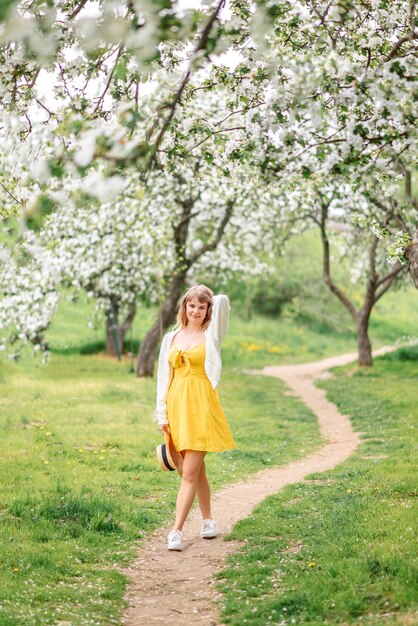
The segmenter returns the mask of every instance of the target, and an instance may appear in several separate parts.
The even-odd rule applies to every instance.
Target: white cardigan
[[[227,332],[229,320],[230,304],[229,297],[223,294],[219,294],[212,297],[212,317],[208,327],[204,330],[205,336],[206,353],[204,365],[205,371],[214,389],[219,382],[222,368],[221,355],[221,345]],[[167,424],[166,407],[167,394],[173,377],[173,368],[168,359],[169,352],[174,336],[182,329],[178,329],[167,332],[162,341],[158,361],[157,384],[157,398],[156,409],[154,414],[157,425]]]

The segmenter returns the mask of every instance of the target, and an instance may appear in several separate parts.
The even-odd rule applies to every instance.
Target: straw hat
[[[183,462],[183,458],[179,452],[175,448],[172,441],[170,433],[168,431],[164,431],[164,443],[156,446],[156,453],[158,462],[162,470],[167,471],[172,471],[177,470],[180,475],[182,475]]]

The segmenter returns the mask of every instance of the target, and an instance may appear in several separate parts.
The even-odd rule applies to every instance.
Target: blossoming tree
[[[364,176],[386,173],[390,178],[399,177],[403,182],[409,203],[405,203],[404,233],[406,246],[397,246],[401,258],[406,258],[413,280],[418,288],[418,228],[417,193],[412,186],[417,159],[417,88],[418,66],[416,59],[418,34],[416,2],[408,0],[374,2],[306,1],[273,3],[259,2],[260,12],[248,22],[254,44],[246,47],[246,65],[257,63],[268,75],[264,90],[265,98],[257,119],[259,126],[256,157],[266,175],[272,178],[281,177],[307,178],[319,172],[329,175],[344,175],[352,186],[358,186]],[[409,218],[411,210],[415,217],[412,225]],[[250,142],[254,142],[254,133],[251,128]]]
[[[254,187],[276,199],[273,203],[253,200],[258,222],[286,224],[286,209],[275,195],[291,183],[303,189],[303,181],[317,174],[344,176],[353,187],[377,169],[403,178],[410,203],[398,211],[404,234],[402,245],[395,246],[396,258],[407,257],[411,273],[418,286],[416,197],[413,187],[413,169],[416,158],[416,29],[415,2],[404,0],[356,3],[339,1],[255,2],[209,2],[208,8],[182,12],[176,3],[135,1],[117,4],[80,2],[35,3],[10,1],[2,14],[0,84],[5,123],[1,131],[8,156],[18,143],[20,169],[7,162],[0,180],[4,213],[15,212],[27,220],[34,213],[51,214],[42,233],[44,249],[54,241],[54,220],[65,225],[65,210],[79,217],[92,196],[90,209],[104,225],[96,227],[106,241],[110,220],[120,220],[121,241],[126,237],[127,211],[137,216],[141,233],[149,233],[153,242],[164,241],[172,267],[149,270],[153,251],[142,240],[140,256],[146,278],[138,281],[137,294],[160,283],[177,295],[173,276],[185,279],[184,268],[220,255],[235,218],[242,227],[252,219],[244,197],[255,197]],[[67,267],[74,270],[73,280],[101,298],[104,276],[108,277],[107,286],[118,284],[116,269],[133,267],[115,247],[109,257],[115,264],[92,278],[77,278],[83,246],[76,247],[79,235],[69,230],[75,262],[67,258]],[[147,338],[141,358],[148,373],[154,339]],[[113,194],[120,213],[112,214],[106,206],[107,196]],[[145,205],[133,199],[132,183],[145,194]],[[159,312],[166,324],[171,317],[171,304]],[[133,306],[134,292],[126,285],[125,294],[132,294],[121,306]],[[237,60],[231,65],[220,56],[226,51]],[[157,202],[166,222],[155,220]],[[233,203],[229,193],[231,182],[237,182]],[[119,307],[108,289],[113,313]],[[86,223],[94,225],[94,215],[85,216]],[[153,218],[162,233],[156,233],[151,225]]]
[[[391,265],[387,260],[387,251],[384,240],[391,238],[395,240],[401,236],[399,229],[399,212],[402,205],[402,199],[395,200],[396,184],[391,186],[382,182],[378,185],[373,177],[364,177],[359,187],[352,187],[341,177],[335,176],[326,178],[317,174],[306,180],[303,188],[296,189],[298,198],[295,213],[295,221],[311,222],[319,229],[323,252],[323,278],[329,289],[350,314],[354,322],[357,335],[359,365],[372,366],[372,348],[369,336],[369,322],[374,307],[391,286],[401,282],[405,274],[406,262],[401,263],[397,257],[403,258],[403,246],[401,241],[401,250],[396,250],[396,244],[392,244]],[[343,260],[349,263],[352,285],[337,284],[331,266]]]

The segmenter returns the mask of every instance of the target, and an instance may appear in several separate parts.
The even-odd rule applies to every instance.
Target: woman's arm
[[[209,325],[208,330],[212,335],[214,341],[217,346],[220,347],[227,333],[229,322],[229,316],[231,308],[229,298],[224,294],[220,294],[212,296],[212,317]]]
[[[166,415],[166,408],[165,393],[168,380],[168,361],[166,352],[167,344],[167,334],[162,341],[159,354],[157,376],[157,388],[156,409],[154,413],[155,420],[159,426],[163,425],[168,423]]]

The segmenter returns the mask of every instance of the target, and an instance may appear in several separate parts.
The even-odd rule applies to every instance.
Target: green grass
[[[132,370],[134,360],[128,358],[119,363],[102,355],[103,327],[89,328],[86,322],[92,314],[91,304],[82,298],[77,304],[64,301],[47,336],[52,349],[50,365],[42,366],[26,351],[19,362],[0,361],[0,546],[0,626],[42,625],[68,622],[72,626],[117,624],[127,579],[117,569],[133,561],[140,537],[172,518],[179,477],[159,471],[153,449],[162,439],[152,420],[156,380],[136,379]],[[256,315],[250,320],[241,317],[240,303],[232,301],[231,325],[223,350],[224,369],[219,391],[238,449],[207,457],[213,490],[262,468],[285,463],[309,453],[321,443],[315,418],[298,400],[286,396],[283,384],[270,378],[243,374],[243,370],[276,363],[302,362],[356,349],[353,333],[331,331],[297,322],[288,313],[277,320]],[[373,337],[376,346],[413,333],[414,291],[391,295],[378,311]],[[128,345],[137,344],[151,324],[156,310],[140,308],[132,331],[128,336]]]
[[[318,229],[311,229],[290,239],[273,262],[273,272],[256,278],[245,276],[243,281],[232,279],[226,286],[226,293],[230,294],[236,312],[242,321],[247,333],[251,334],[251,328],[256,327],[256,336],[264,341],[251,341],[260,344],[253,357],[263,364],[272,357],[269,353],[262,355],[264,351],[273,345],[277,351],[276,356],[286,362],[300,362],[321,356],[327,356],[348,350],[356,351],[355,325],[350,315],[324,283],[322,276],[322,246]],[[416,312],[418,300],[418,294],[408,274],[404,273],[402,280],[403,285],[394,285],[374,306],[371,317],[370,336],[374,347],[378,347],[385,343],[398,341],[403,335],[417,336]],[[350,270],[350,257],[340,258],[338,250],[331,243],[331,253],[334,258],[331,273],[334,281],[347,295],[358,310],[364,300],[365,282],[360,278],[353,282]],[[270,311],[270,317],[261,317],[254,314],[254,310]],[[280,319],[271,313],[281,307],[282,313]]]
[[[222,350],[223,366],[259,368],[275,363],[299,363],[327,357],[349,351],[356,352],[357,344],[354,328],[350,331],[338,332],[324,329],[314,324],[305,324],[296,320],[286,311],[277,319],[255,314],[249,321],[243,314],[240,303],[232,300],[231,319],[229,330]],[[93,328],[88,328],[87,321],[93,317],[93,309],[91,303],[82,298],[78,303],[62,302],[54,323],[47,336],[52,352],[52,364],[57,355],[93,354],[104,350],[104,322]],[[401,341],[407,337],[418,337],[416,318],[416,310],[418,302],[418,294],[415,288],[411,287],[395,292],[390,292],[376,305],[370,326],[370,336],[374,348]],[[152,308],[140,307],[133,326],[126,339],[127,349],[133,351],[133,357],[127,366],[135,365],[136,347],[155,319],[156,310]],[[32,360],[26,357],[24,367],[33,367]]]
[[[235,365],[242,359],[242,354],[247,354],[247,362],[257,368],[276,363],[300,363],[327,357],[345,352],[357,352],[357,341],[354,332],[332,332],[328,330],[324,332],[313,325],[299,323],[287,314],[277,320],[256,315],[249,321],[235,315],[226,340],[223,360],[225,364]],[[371,321],[370,334],[373,348],[404,341],[408,337],[418,338],[418,333],[416,309],[418,305],[418,294],[414,287],[397,292],[389,293],[376,309]]]
[[[244,547],[229,558],[227,567],[220,575],[219,587],[223,592],[223,624],[262,626],[270,623],[319,625],[326,624],[418,624],[418,547],[416,521],[418,517],[416,476],[418,404],[418,347],[412,347],[377,359],[373,370],[359,370],[351,365],[334,371],[335,378],[320,383],[343,413],[351,416],[355,430],[361,432],[363,440],[355,454],[334,470],[310,475],[308,482],[289,486],[278,494],[266,499],[249,518],[238,523],[229,538],[245,541]]]
[[[83,346],[95,341],[94,331],[82,331],[80,309],[71,314],[69,305],[61,314],[60,327],[51,330],[56,348],[49,366],[41,366],[25,353],[19,363],[2,363],[0,367],[1,413],[0,418],[0,541],[2,548],[0,560],[0,626],[67,623],[74,625],[117,623],[127,579],[116,568],[129,564],[136,554],[138,539],[173,517],[179,476],[162,472],[157,465],[154,448],[162,439],[152,419],[155,397],[155,380],[134,378],[128,361],[118,362],[101,354],[77,355],[77,340],[85,342]],[[244,352],[235,367],[226,366],[218,389],[238,449],[207,457],[208,469],[213,489],[267,466],[285,463],[311,451],[321,443],[315,417],[295,399],[284,395],[284,385],[267,377],[244,375],[241,370],[249,363]]]

